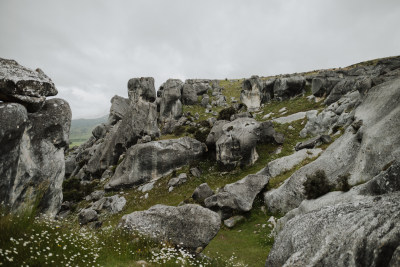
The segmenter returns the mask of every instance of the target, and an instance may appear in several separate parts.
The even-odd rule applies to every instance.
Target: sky
[[[32,69],[41,68],[54,82],[59,92],[58,97],[66,99],[72,108],[73,118],[95,118],[108,114],[111,96],[118,95],[127,97],[127,83],[130,78],[151,76],[155,78],[156,89],[169,78],[189,79],[194,78],[224,79],[245,78],[254,75],[264,76],[346,66],[370,59],[400,55],[400,2],[396,0],[373,1],[369,0],[246,0],[195,0],[70,0],[66,1],[42,0],[0,0],[0,57],[15,60],[22,65]]]

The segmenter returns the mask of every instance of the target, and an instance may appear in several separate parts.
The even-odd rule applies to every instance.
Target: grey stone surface
[[[98,215],[96,211],[92,209],[84,209],[79,213],[78,218],[80,225],[85,225],[91,222],[98,220]]]
[[[253,164],[258,158],[256,147],[257,143],[268,142],[275,142],[275,132],[271,122],[258,122],[251,118],[240,118],[222,126],[222,133],[215,143],[216,149],[216,158],[217,162],[226,168],[231,169],[237,166],[244,166]],[[214,140],[219,134],[215,131],[215,134],[210,133],[209,138],[207,138],[207,145],[209,140]],[[214,126],[211,132],[217,130],[217,126]]]
[[[356,108],[354,113],[355,121],[363,120],[363,124],[356,133],[350,126],[342,136],[332,143],[318,159],[295,172],[284,184],[277,189],[269,191],[265,195],[265,202],[270,210],[286,212],[299,206],[301,201],[305,199],[303,188],[303,184],[307,175],[311,175],[318,170],[323,170],[331,183],[336,184],[339,176],[348,173],[350,177],[349,183],[354,185],[360,182],[364,182],[369,180],[379,173],[388,163],[400,156],[400,135],[398,129],[400,129],[400,107],[395,100],[400,98],[400,79],[395,79],[371,88],[366,95],[361,105]]]
[[[154,85],[154,78],[150,77],[142,77],[140,78],[133,78],[128,81],[128,95],[131,102],[132,103],[136,103],[141,100],[145,102],[154,102],[156,98],[156,91]]]
[[[182,116],[182,110],[181,93],[183,85],[183,81],[176,79],[170,79],[161,85],[160,91],[161,89],[162,91],[160,107],[160,120],[163,121],[167,119],[167,118],[178,119]]]
[[[122,119],[129,110],[129,108],[130,100],[126,98],[115,95],[111,100],[111,106],[108,119],[108,123],[109,125],[113,125],[117,123],[118,121]]]
[[[300,142],[296,144],[295,149],[297,151],[304,149],[311,149],[321,145],[322,144],[327,144],[331,142],[332,140],[330,136],[328,135],[319,135],[310,139]]]
[[[194,139],[187,137],[168,140],[154,141],[143,144],[138,144],[132,147],[128,150],[125,158],[117,168],[114,175],[106,185],[105,189],[116,189],[122,187],[143,184],[162,177],[169,174],[174,170],[201,158],[206,150],[206,147],[200,142]]]
[[[265,187],[269,183],[270,176],[265,175],[251,174],[238,181],[234,183],[225,185],[218,193],[205,199],[204,203],[206,207],[215,211],[218,212],[223,220],[229,218],[235,213],[241,213],[246,212],[251,210],[255,198]]]
[[[204,184],[199,185],[194,191],[192,195],[193,200],[200,204],[203,204],[205,199],[213,195],[214,195],[214,191],[211,189],[207,183],[202,183]]]
[[[140,211],[129,214],[122,217],[119,227],[137,231],[143,234],[147,235],[160,241],[167,241],[175,245],[178,245],[193,252],[199,247],[205,248],[212,239],[216,235],[220,228],[220,218],[218,214],[210,210],[197,205],[189,204],[177,207],[161,205],[156,205],[145,211]]]
[[[305,87],[305,83],[306,83],[304,78],[300,76],[295,76],[291,77],[285,78],[280,78],[275,81],[273,92],[274,92],[274,98],[281,99],[289,99],[289,98],[303,93]]]
[[[52,217],[56,215],[62,202],[62,184],[65,174],[64,150],[69,142],[69,132],[71,121],[71,111],[67,102],[61,99],[54,98],[46,101],[41,110],[27,114],[25,108],[18,104],[0,103],[0,174],[2,178],[0,182],[0,201],[7,205],[13,210],[32,205],[36,196],[44,194],[39,203],[39,211],[43,212]]]
[[[266,266],[389,266],[397,261],[396,248],[400,247],[400,212],[398,205],[400,198],[400,183],[398,177],[400,169],[400,164],[396,161],[388,170],[384,171],[365,184],[354,187],[346,193],[336,191],[328,194],[316,200],[304,200],[298,208],[294,209],[279,220],[275,230],[276,240],[267,260]]]
[[[121,211],[125,207],[126,203],[126,199],[122,196],[116,195],[114,195],[110,197],[103,197],[98,200],[91,205],[91,209],[92,209],[99,212],[103,210],[104,211],[108,212],[111,214],[115,214]]]
[[[282,124],[289,123],[302,119],[304,119],[306,116],[306,112],[298,112],[285,117],[281,117],[273,119],[272,121]]]
[[[175,187],[187,182],[188,178],[186,174],[187,173],[182,173],[178,175],[178,177],[171,178],[168,183],[168,187]]]
[[[275,177],[285,172],[290,170],[294,167],[299,164],[303,161],[308,158],[313,158],[318,156],[323,151],[320,149],[305,149],[303,150],[297,151],[291,155],[279,158],[268,163],[267,167],[260,171],[259,173],[268,173],[271,177]]]
[[[224,225],[229,228],[233,228],[236,224],[245,220],[245,217],[238,215],[231,217],[228,219],[224,220]]]
[[[42,70],[38,69],[34,71],[18,64],[15,60],[11,60],[0,58],[0,100],[6,102],[12,102],[19,103],[25,106],[29,112],[37,112],[44,104],[46,96],[54,96],[58,93],[52,81]]]

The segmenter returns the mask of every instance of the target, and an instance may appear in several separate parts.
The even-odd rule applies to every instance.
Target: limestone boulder
[[[255,198],[265,187],[269,183],[270,176],[264,175],[255,174],[251,174],[240,180],[234,183],[225,185],[218,193],[207,198],[204,201],[206,207],[215,211],[220,214],[222,220],[224,220],[232,216],[233,214],[247,212],[251,210]]]
[[[192,252],[199,248],[205,248],[218,232],[220,228],[221,219],[218,214],[210,210],[197,205],[189,204],[176,207],[161,205],[156,205],[145,211],[139,211],[123,216],[119,224],[119,227],[138,232],[160,241],[167,241],[173,244],[187,249]]]
[[[192,162],[200,159],[206,151],[205,145],[194,139],[187,137],[168,140],[154,141],[142,144],[138,144],[130,148],[127,152],[125,158],[117,168],[114,175],[104,188],[109,189],[115,189],[123,187],[142,184],[154,180],[158,179],[171,173],[175,170]]]

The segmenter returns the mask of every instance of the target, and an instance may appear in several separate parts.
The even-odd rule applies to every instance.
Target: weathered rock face
[[[194,139],[187,137],[182,137],[184,138],[177,139],[154,141],[142,144],[138,144],[130,148],[127,152],[125,158],[117,168],[114,175],[105,187],[107,189],[116,189],[122,187],[142,184],[162,177],[169,174],[174,170],[188,164],[193,161],[200,159],[206,151],[206,147],[200,142]]]
[[[306,82],[304,78],[300,76],[296,77],[295,75],[294,77],[282,78],[276,80],[275,82],[273,92],[274,90],[274,97],[280,99],[284,100],[285,99],[289,99],[289,98],[303,93],[305,86]]]
[[[113,125],[123,118],[124,115],[128,113],[130,100],[116,95],[111,99],[111,106],[109,115],[108,122],[109,125]]]
[[[64,150],[68,143],[68,138],[71,119],[71,111],[67,102],[60,99],[51,99],[46,102],[39,112],[27,114],[25,108],[18,104],[0,103],[0,123],[1,127],[0,134],[0,174],[2,178],[0,184],[0,199],[14,211],[22,206],[29,206],[39,197],[39,207],[41,211],[51,216],[55,215],[60,207],[62,200],[62,184],[65,170],[64,155]]]
[[[262,103],[266,103],[270,101],[270,100],[274,98],[274,90],[275,79],[271,79],[266,81],[261,80],[258,76],[252,76],[251,78],[245,79],[243,83],[242,88],[240,99],[241,99],[242,103],[246,105],[249,111],[255,111],[260,108]]]
[[[218,212],[223,220],[229,218],[235,213],[241,213],[246,212],[251,210],[255,198],[265,187],[269,181],[270,177],[266,175],[251,174],[240,180],[234,183],[225,185],[218,193],[207,198],[204,201],[206,207],[215,211]]]
[[[305,199],[303,191],[303,185],[307,175],[312,175],[318,170],[323,170],[331,183],[336,183],[340,175],[350,174],[350,184],[355,184],[359,182],[367,181],[379,173],[383,168],[387,164],[400,156],[400,135],[398,130],[400,127],[400,107],[397,103],[400,98],[400,79],[394,79],[374,87],[368,91],[361,105],[356,108],[354,114],[355,127],[348,127],[343,135],[327,148],[327,149],[318,159],[295,172],[282,186],[275,190],[270,191],[265,194],[265,200],[268,207],[272,210],[286,212],[299,206],[301,201]]]
[[[251,165],[259,158],[256,149],[257,143],[266,142],[274,142],[275,140],[274,136],[275,132],[271,122],[263,122],[261,123],[251,118],[240,118],[222,126],[222,133],[215,144],[216,148],[216,156],[217,162],[221,164],[226,168],[230,169],[239,166]],[[207,143],[211,144],[212,141],[219,135],[217,125],[212,128],[215,130],[213,136],[207,139]]]
[[[168,118],[173,119],[179,119],[182,115],[181,90],[182,92],[183,83],[181,80],[175,79],[168,79],[161,87],[162,93],[160,107],[160,120],[163,121]]]
[[[38,69],[34,71],[20,65],[15,61],[0,58],[0,100],[6,102],[14,102],[19,103],[25,106],[29,112],[37,112],[43,105],[47,96],[54,96],[58,93],[52,81],[42,70]]]
[[[197,205],[189,204],[177,207],[161,205],[152,206],[148,211],[140,211],[129,214],[122,217],[119,227],[137,231],[160,241],[167,241],[193,252],[200,247],[205,248],[219,230],[221,220],[218,214],[210,210]]]
[[[263,86],[262,81],[256,76],[254,76],[249,79],[246,79],[243,83],[243,88],[241,92],[240,98],[242,102],[242,103],[246,105],[249,111],[254,111],[259,109],[261,105],[262,94]]]
[[[132,103],[135,103],[141,100],[145,101],[146,102],[154,102],[156,98],[156,91],[154,85],[154,78],[150,77],[143,77],[139,78],[133,78],[128,81],[128,94],[129,98]]]
[[[400,185],[398,177],[400,170],[400,165],[397,161],[388,170],[383,172],[367,183],[353,188],[348,193],[332,192],[316,200],[304,200],[300,207],[291,211],[284,217],[279,220],[276,230],[278,235],[265,266],[396,266],[398,259],[396,248],[400,247],[400,211],[398,207],[400,199]]]
[[[209,80],[186,80],[182,88],[182,103],[185,105],[193,105],[198,103],[198,96],[205,94],[208,90],[212,89],[210,85],[209,84]]]

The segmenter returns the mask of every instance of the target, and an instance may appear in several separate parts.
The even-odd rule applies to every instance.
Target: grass
[[[231,105],[232,103],[231,97],[235,97],[235,98],[239,103],[240,99],[240,95],[242,88],[242,84],[244,80],[245,79],[238,79],[236,80],[220,80],[219,83],[220,87],[222,87],[223,88],[222,93],[223,94],[227,97],[226,98],[228,105]]]
[[[246,215],[245,221],[235,226],[231,229],[223,226],[216,236],[205,249],[204,254],[214,258],[215,257],[220,257],[227,259],[233,255],[238,263],[246,264],[248,266],[262,266],[266,259],[273,244],[274,240],[271,234],[273,227],[268,221],[272,214],[266,214],[261,210],[259,205],[256,205],[250,213]]]

